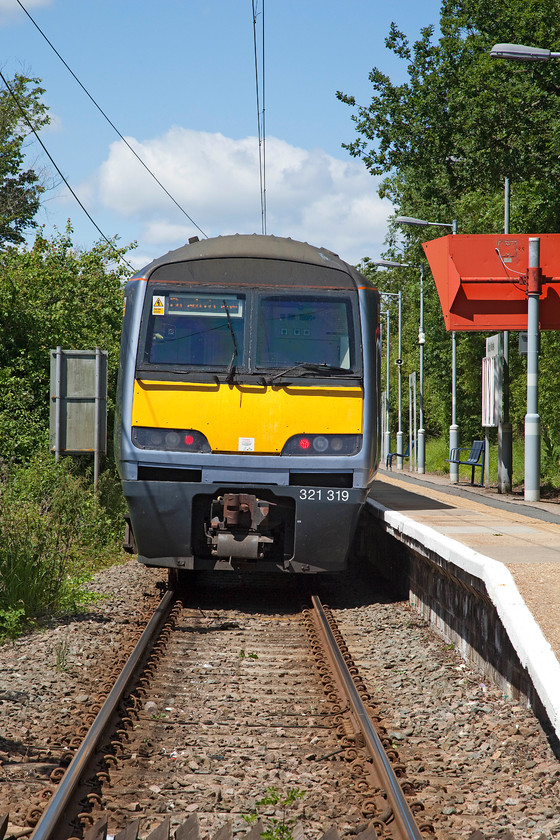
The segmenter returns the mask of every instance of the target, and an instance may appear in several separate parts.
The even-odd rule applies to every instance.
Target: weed
[[[258,659],[258,655],[254,653],[246,653],[245,649],[241,648],[239,656],[241,660],[246,658],[255,660]]]
[[[271,805],[281,810],[281,817],[270,816],[266,818],[263,830],[260,835],[263,840],[293,840],[293,828],[297,820],[296,816],[288,817],[287,810],[299,799],[304,798],[305,792],[298,788],[290,788],[285,795],[275,787],[275,785],[267,788],[265,797],[256,802],[254,811],[250,814],[242,816],[248,824],[252,825],[263,819],[259,809]]]
[[[56,669],[62,672],[67,670],[68,664],[68,655],[70,651],[70,644],[68,638],[64,638],[57,643],[55,647],[56,659]]]
[[[0,642],[6,640],[13,640],[19,636],[25,622],[25,611],[23,607],[17,608],[9,608],[0,610]]]

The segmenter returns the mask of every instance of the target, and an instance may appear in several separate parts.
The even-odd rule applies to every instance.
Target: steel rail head
[[[176,593],[170,589],[164,596],[142,634],[109,694],[90,729],[69,766],[47,808],[43,814],[32,836],[32,840],[54,840],[57,827],[67,808],[71,797],[87,765],[94,753],[104,731],[123,696],[134,673],[155,635],[167,619],[176,599]]]
[[[393,808],[394,817],[403,836],[409,840],[422,840],[422,835],[385,751],[355,685],[339,647],[320,600],[317,596],[313,595],[312,602],[322,632],[332,653],[333,661],[345,688],[350,705],[360,724],[367,747],[387,794],[389,801]]]

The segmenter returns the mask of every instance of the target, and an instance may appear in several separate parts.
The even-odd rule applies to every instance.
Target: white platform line
[[[372,499],[368,499],[368,505],[374,508],[377,515],[395,532],[414,540],[444,560],[450,562],[484,582],[488,595],[495,606],[498,614],[523,667],[527,669],[537,693],[545,709],[556,734],[560,739],[560,664],[534,617],[524,601],[511,574],[505,565],[474,550],[397,511],[389,509]]]

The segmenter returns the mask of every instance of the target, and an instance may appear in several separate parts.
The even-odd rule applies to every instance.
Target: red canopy
[[[528,242],[530,236],[540,236],[540,262],[542,270],[542,286],[539,311],[541,329],[560,329],[560,234],[531,234],[509,235],[484,234],[480,235],[449,235],[427,242],[423,246],[436,284],[447,331],[527,330],[527,290]]]

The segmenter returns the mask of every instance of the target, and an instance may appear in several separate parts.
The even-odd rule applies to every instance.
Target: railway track
[[[295,812],[318,838],[330,821],[353,831],[368,828],[368,836],[387,838],[426,838],[434,835],[394,750],[381,729],[378,735],[370,718],[376,714],[332,618],[315,597],[302,622],[299,607],[280,613],[245,615],[226,610],[208,612],[186,605],[169,592],[162,601],[114,685],[107,688],[107,698],[47,803],[37,802],[38,811],[44,809],[32,840],[59,840],[106,831],[107,814],[112,832],[131,830],[134,814],[142,814],[143,831],[154,831],[163,824],[161,813],[188,813],[194,802],[206,834],[215,834],[224,822],[239,832],[245,816],[238,803],[244,802],[248,811],[257,812],[256,802],[269,790],[305,789],[304,801]],[[310,678],[308,637],[317,663],[319,679]]]

